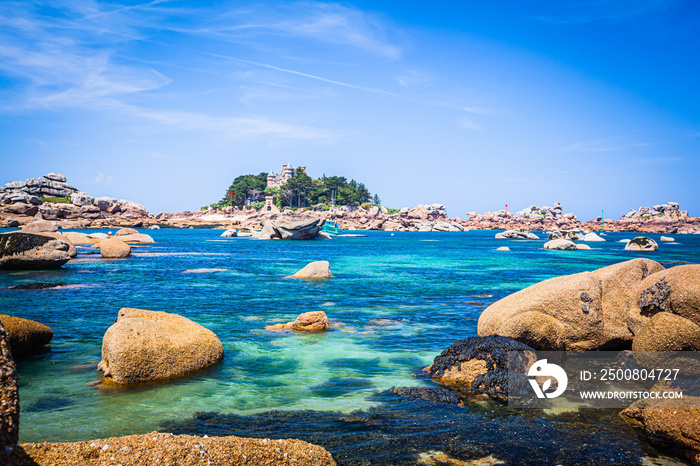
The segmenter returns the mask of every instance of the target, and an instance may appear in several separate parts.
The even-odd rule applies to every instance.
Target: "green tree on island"
[[[373,198],[373,203],[379,206],[381,205],[381,200],[379,196],[375,193],[374,197]]]
[[[279,206],[300,207],[307,207],[320,204],[329,205],[333,197],[337,205],[357,206],[372,200],[372,195],[363,183],[359,183],[353,179],[349,181],[343,176],[332,176],[328,177],[324,174],[320,179],[312,179],[304,170],[297,170],[282,188],[267,188],[267,174],[263,172],[258,175],[243,175],[236,177],[223,198],[219,203],[211,206],[222,207],[228,206],[230,201],[229,193],[233,191],[233,205],[241,208],[248,204],[264,200],[264,196],[274,196],[279,202]]]

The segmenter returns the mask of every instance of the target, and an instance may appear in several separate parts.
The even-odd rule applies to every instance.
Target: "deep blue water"
[[[628,253],[618,240],[636,235],[610,232],[605,243],[589,243],[593,251],[547,251],[541,248],[545,240],[495,240],[493,231],[449,233],[368,232],[369,237],[303,242],[260,241],[246,238],[220,238],[221,230],[161,230],[148,232],[157,243],[133,248],[133,256],[124,260],[103,260],[86,256],[50,272],[0,272],[0,312],[36,320],[51,327],[55,335],[48,352],[19,361],[21,408],[21,442],[81,440],[167,429],[179,432],[297,437],[322,442],[329,429],[340,429],[334,422],[348,414],[362,419],[397,415],[404,421],[381,435],[388,450],[362,436],[325,439],[332,452],[353,463],[358,441],[376,445],[368,460],[402,462],[418,451],[428,450],[433,440],[412,449],[385,440],[406,438],[405,426],[426,423],[423,433],[453,432],[463,444],[485,444],[483,453],[506,458],[525,447],[506,443],[512,438],[494,433],[499,429],[522,430],[544,450],[557,443],[573,443],[585,425],[600,433],[611,429],[618,443],[592,436],[587,448],[577,446],[579,455],[611,455],[611,448],[629,455],[618,464],[632,464],[641,456],[654,453],[638,431],[623,424],[613,414],[578,415],[576,422],[558,417],[530,419],[526,414],[508,411],[495,402],[438,408],[386,394],[385,390],[394,386],[434,385],[416,372],[449,345],[476,332],[477,317],[486,306],[508,294],[549,277],[591,270],[635,257],[647,257],[670,266],[679,263],[700,263],[700,235],[675,235],[675,243],[661,243],[658,253]],[[216,332],[225,347],[225,360],[219,365],[170,382],[116,390],[89,386],[101,376],[95,369],[100,359],[102,337],[123,306],[179,313]],[[324,334],[307,335],[266,332],[265,325],[293,320],[300,312],[322,310],[338,325]],[[284,278],[314,260],[329,260],[334,278],[323,281],[308,281]],[[9,286],[35,282],[63,282],[72,286],[58,289],[12,290]],[[288,418],[283,428],[272,423],[269,411],[283,411]],[[369,439],[384,431],[364,422]],[[202,267],[227,269],[210,273],[185,273]],[[301,410],[314,410],[300,417],[294,414]],[[556,440],[541,432],[558,432]],[[506,244],[511,252],[495,251]],[[460,422],[443,425],[447,418]]]

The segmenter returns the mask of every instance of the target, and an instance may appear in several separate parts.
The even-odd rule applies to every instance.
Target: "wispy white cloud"
[[[471,119],[465,117],[460,119],[460,125],[464,128],[471,130],[479,131],[483,129],[479,124],[475,122]]]
[[[610,152],[640,148],[661,144],[664,144],[661,142],[643,142],[629,143],[621,142],[622,137],[611,137],[598,140],[583,142],[576,142],[560,148],[561,151],[574,152],[586,152],[590,153],[603,152]]]
[[[496,112],[492,109],[487,107],[475,106],[470,106],[466,107],[463,107],[462,110],[466,112],[481,115],[491,115],[495,113]]]
[[[110,175],[106,175],[99,171],[93,181],[94,184],[110,184],[114,181],[112,176]]]

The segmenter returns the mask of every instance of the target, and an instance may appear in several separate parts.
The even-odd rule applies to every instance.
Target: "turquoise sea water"
[[[677,263],[700,263],[700,235],[675,235],[675,243],[661,243],[658,253],[628,253],[618,239],[635,237],[626,233],[606,234],[606,243],[589,243],[593,251],[545,251],[542,240],[495,240],[493,231],[447,233],[369,232],[369,237],[303,242],[260,241],[246,238],[220,238],[221,230],[152,230],[156,244],[135,247],[131,259],[106,261],[85,256],[53,271],[0,273],[0,312],[43,322],[55,331],[49,352],[20,360],[21,442],[82,440],[162,430],[179,432],[301,438],[325,444],[336,456],[351,462],[358,460],[358,444],[363,444],[371,462],[404,462],[450,433],[460,438],[459,445],[486,444],[481,453],[507,457],[523,447],[501,430],[522,431],[519,439],[530,437],[544,449],[559,443],[576,444],[576,436],[590,428],[599,433],[610,429],[617,442],[587,436],[581,439],[577,455],[610,454],[610,449],[629,454],[618,464],[633,464],[640,455],[657,454],[638,431],[623,424],[612,414],[577,415],[576,419],[536,417],[511,411],[494,402],[440,407],[387,394],[388,387],[435,385],[419,375],[438,353],[460,339],[475,335],[478,316],[485,307],[508,294],[552,276],[591,270],[630,258],[647,257],[671,266]],[[97,388],[89,384],[101,378],[95,367],[100,359],[102,337],[123,306],[179,313],[216,332],[225,347],[225,359],[221,364],[169,382],[122,389]],[[323,310],[336,325],[329,333],[308,335],[264,331],[266,325],[293,320],[300,312]],[[329,260],[335,278],[321,282],[285,278],[313,260]],[[423,438],[414,448],[386,440],[416,437],[404,429],[422,422],[427,426],[420,432],[438,437]],[[59,289],[19,290],[7,287],[32,282],[60,282],[70,285]],[[227,269],[210,273],[185,273],[202,268]],[[348,418],[360,419],[360,426],[336,423]],[[347,428],[353,435],[326,437]],[[387,418],[399,422],[387,432]],[[506,244],[512,252],[495,251]]]

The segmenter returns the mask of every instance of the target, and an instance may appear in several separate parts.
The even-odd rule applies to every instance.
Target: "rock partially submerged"
[[[0,315],[0,322],[7,333],[12,353],[15,358],[42,350],[51,340],[53,336],[53,332],[48,326],[32,320],[1,314]]]
[[[572,241],[564,239],[557,239],[548,241],[543,245],[544,249],[553,250],[578,250],[577,245]]]
[[[660,239],[660,241],[665,242],[673,242],[676,240],[672,237],[665,236],[661,236]]]
[[[330,323],[324,311],[311,311],[299,315],[295,321],[282,324],[277,324],[270,326],[266,326],[265,329],[270,331],[277,330],[282,330],[286,329],[303,332],[316,332],[328,330],[330,327]]]
[[[60,443],[39,443],[23,444],[18,447],[14,457],[14,466],[58,465],[93,466],[110,464],[126,466],[157,465],[190,465],[194,466],[223,465],[263,465],[330,466],[336,464],[329,452],[322,447],[299,440],[291,439],[277,440],[235,437],[203,437],[152,432],[144,435],[135,435],[88,441]]]
[[[56,268],[66,263],[70,258],[70,245],[65,241],[37,234],[20,232],[0,233],[0,269],[19,269],[17,270]]]
[[[528,231],[520,230],[506,230],[506,231],[498,233],[495,236],[496,239],[540,239],[537,235]]]
[[[591,232],[584,235],[582,240],[588,242],[605,242],[605,239],[604,239],[595,233]]]
[[[303,240],[315,239],[321,230],[321,218],[316,219],[280,220],[274,220],[268,219],[264,221],[262,230],[257,237],[261,239]]]
[[[321,279],[332,278],[333,276],[330,269],[329,262],[327,261],[315,261],[308,264],[303,268],[294,274],[289,277],[293,278],[314,279]]]
[[[227,230],[223,232],[220,236],[223,237],[237,237],[238,233],[239,232],[235,229],[227,229]]]
[[[110,327],[104,335],[102,349],[102,360],[98,366],[106,378],[120,384],[131,384],[158,380],[183,375],[189,372],[215,364],[223,359],[223,348],[221,342],[213,332],[182,316],[164,312],[125,308],[119,311],[117,322]]]
[[[478,336],[499,335],[518,340],[538,350],[560,350],[625,349],[630,347],[635,332],[640,331],[649,318],[642,315],[639,306],[642,281],[653,273],[664,270],[658,262],[642,259],[635,259],[592,271],[548,279],[505,297],[488,307],[481,315],[478,321]]]
[[[536,360],[535,350],[527,345],[509,338],[494,335],[486,337],[469,337],[452,345],[441,353],[427,369],[431,378],[442,383],[462,386],[478,393],[484,393],[497,398],[508,398],[508,381],[509,369],[525,374],[532,363]],[[509,354],[512,358],[509,362]]]
[[[623,411],[622,416],[639,424],[644,428],[646,435],[650,442],[656,445],[669,448],[684,455],[692,464],[700,465],[700,398],[684,395],[682,399],[666,399],[644,400],[637,401]]]
[[[0,464],[5,465],[12,465],[11,457],[18,442],[20,414],[19,394],[18,390],[19,384],[19,380],[11,349],[11,345],[7,333],[0,322],[0,448]]]
[[[103,258],[116,259],[125,258],[131,255],[131,247],[126,243],[116,238],[111,238],[100,241],[97,245]]]
[[[637,237],[626,243],[625,250],[632,251],[658,251],[658,245],[653,239],[646,237]]]

